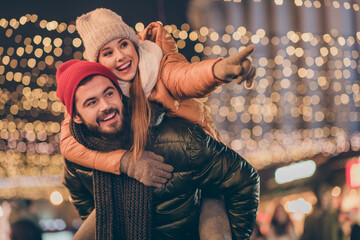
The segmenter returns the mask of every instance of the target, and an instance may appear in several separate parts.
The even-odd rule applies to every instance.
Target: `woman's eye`
[[[123,42],[120,44],[121,47],[125,47],[129,44],[126,42],[127,41]]]
[[[108,56],[112,54],[112,53],[113,52],[110,51],[106,52],[102,55],[107,56]]]

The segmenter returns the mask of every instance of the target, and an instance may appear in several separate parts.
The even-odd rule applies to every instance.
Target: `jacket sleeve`
[[[216,59],[202,60],[204,61],[191,63],[186,60],[184,56],[180,54],[169,53],[163,56],[160,71],[160,79],[172,95],[175,99],[201,98],[207,96],[219,86],[228,82],[216,78],[213,73],[213,68],[216,62],[222,59]]]
[[[155,42],[162,50],[164,55],[161,61],[158,81],[161,81],[165,87],[175,99],[180,100],[191,98],[201,98],[206,96],[216,89],[219,86],[228,82],[216,78],[213,73],[213,67],[217,61],[221,60],[221,58],[201,61],[202,62],[191,63],[181,54],[178,51],[176,43],[174,39],[166,29],[159,23],[154,22],[150,24],[142,31],[138,34],[139,40],[149,40]]]
[[[95,207],[93,195],[90,189],[93,186],[88,186],[82,181],[83,179],[79,177],[75,169],[71,167],[72,163],[65,160],[63,171],[63,178],[62,180],[63,184],[68,190],[70,194],[71,201],[74,205],[80,216],[84,221]],[[88,177],[92,180],[90,174]],[[90,180],[86,182],[91,182]]]
[[[192,149],[192,161],[197,162],[204,163],[200,168],[195,170],[196,172],[194,178],[199,182],[199,186],[202,190],[204,194],[210,193],[214,194],[214,188],[219,193],[223,195],[225,204],[232,230],[233,239],[249,239],[252,233],[254,227],[259,201],[259,177],[256,171],[247,161],[234,151],[223,144],[214,140],[210,136],[205,135],[203,131],[196,127],[192,134],[193,138]]]
[[[67,113],[61,127],[60,146],[61,152],[64,157],[70,161],[85,167],[115,174],[120,175],[120,162],[122,157],[126,151],[122,149],[110,152],[103,152],[91,150],[87,148],[81,144],[71,135],[69,127],[70,119]]]

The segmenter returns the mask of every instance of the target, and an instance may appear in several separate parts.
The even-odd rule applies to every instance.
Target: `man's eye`
[[[97,102],[95,101],[91,101],[89,102],[88,102],[87,106],[91,106],[95,104]]]

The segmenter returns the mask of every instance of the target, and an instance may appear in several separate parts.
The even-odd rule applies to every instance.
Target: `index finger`
[[[253,53],[255,47],[254,45],[250,45],[246,47],[244,47],[246,48],[236,54],[232,56],[234,61],[238,61],[239,62],[243,60],[244,59],[245,59]]]

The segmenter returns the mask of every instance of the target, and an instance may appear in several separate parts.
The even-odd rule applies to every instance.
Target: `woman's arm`
[[[66,116],[62,124],[60,147],[63,155],[66,159],[72,162],[85,167],[115,174],[125,173],[130,177],[135,179],[147,186],[162,187],[172,175],[173,167],[164,163],[164,158],[151,152],[146,151],[134,162],[132,158],[132,154],[126,150],[121,149],[119,150],[108,152],[95,151],[87,148],[78,142],[71,134],[69,128],[70,117]]]
[[[158,81],[161,81],[164,86],[172,95],[175,99],[180,100],[191,98],[199,98],[204,97],[211,93],[220,85],[230,82],[236,78],[239,84],[246,80],[251,87],[256,71],[248,58],[253,51],[254,47],[249,46],[239,53],[227,58],[221,58],[201,61],[201,62],[190,63],[182,54],[178,53],[176,42],[166,29],[159,23],[152,22],[143,31],[138,34],[139,40],[149,40],[155,42],[162,50],[164,55],[160,65]]]
[[[115,174],[120,174],[120,163],[121,159],[126,151],[122,149],[110,152],[103,152],[91,150],[85,147],[81,144],[71,135],[69,127],[70,118],[67,113],[64,120],[62,123],[61,128],[60,147],[62,155],[68,160],[75,163],[85,167]]]

